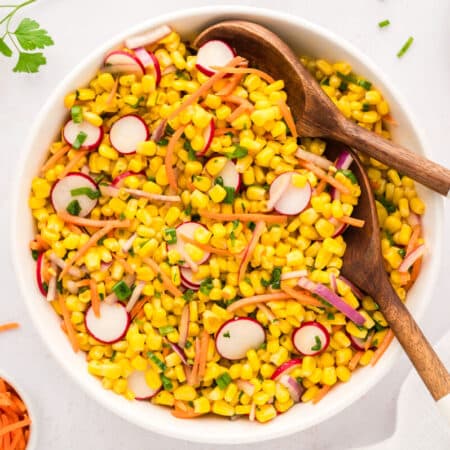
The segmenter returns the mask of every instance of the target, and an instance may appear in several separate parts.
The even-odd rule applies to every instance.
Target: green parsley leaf
[[[42,49],[48,46],[54,45],[54,42],[46,30],[40,28],[40,25],[34,20],[28,18],[24,18],[20,23],[15,32],[13,33],[16,37],[21,47],[25,50],[29,50]]]
[[[119,300],[124,300],[128,298],[129,298],[132,292],[129,286],[122,280],[118,282],[111,288],[116,295]]]
[[[78,216],[81,211],[81,207],[78,201],[79,200],[73,200],[67,205],[66,210],[69,214],[76,216]]]
[[[36,73],[39,71],[39,67],[46,64],[46,59],[42,53],[33,53],[19,52],[19,58],[16,65],[13,69],[14,72],[23,73]]]
[[[320,351],[322,347],[322,344],[320,339],[319,336],[316,335],[314,338],[315,340],[315,345],[311,347],[311,350],[314,351]]]
[[[75,149],[80,149],[82,145],[85,141],[87,137],[87,133],[83,132],[85,131],[80,131],[76,137],[74,143],[73,141],[72,147]]]
[[[71,109],[71,117],[74,123],[81,123],[83,120],[83,116],[82,109],[80,105],[73,105]]]
[[[11,57],[12,55],[12,51],[10,47],[6,44],[3,38],[0,38],[0,53],[7,57]]]
[[[97,199],[100,197],[100,191],[92,189],[88,187],[81,187],[79,188],[73,189],[70,191],[72,196],[76,196],[85,195],[90,199],[92,200]]]
[[[230,159],[239,159],[244,157],[248,155],[248,149],[242,146],[236,144],[235,146],[234,144],[234,149],[233,151],[226,154],[226,156]]]
[[[167,228],[165,229],[164,230],[164,235],[165,239],[168,244],[176,244],[177,242],[177,236],[175,228]]]

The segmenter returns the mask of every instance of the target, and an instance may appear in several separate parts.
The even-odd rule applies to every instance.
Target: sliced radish
[[[125,335],[128,329],[130,322],[130,318],[125,306],[119,302],[112,304],[102,302],[100,305],[100,317],[96,317],[92,307],[87,310],[85,317],[85,325],[88,333],[98,341],[107,344],[112,344],[122,339]]]
[[[111,127],[109,136],[112,145],[119,153],[126,154],[135,153],[138,144],[147,140],[149,136],[149,131],[147,125],[142,118],[134,114],[130,114],[122,117],[115,122]]]
[[[155,78],[155,83],[157,87],[160,83],[161,77],[161,70],[159,62],[155,55],[151,52],[142,47],[135,50],[135,54],[136,56],[144,67],[146,69],[150,67],[153,71]]]
[[[36,263],[36,279],[38,286],[39,290],[45,298],[47,295],[47,291],[44,286],[44,275],[43,277],[44,264],[45,260],[44,259],[44,254],[43,252],[38,255],[38,257]]]
[[[85,194],[78,194],[74,193],[75,190],[86,188],[93,192],[94,194],[99,195],[99,190],[97,185],[91,177],[80,172],[71,172],[63,178],[59,180],[53,185],[50,196],[52,205],[56,212],[66,212],[69,205],[75,200],[79,203],[80,209],[78,216],[85,217],[93,210],[96,205],[98,200],[97,197],[91,198]]]
[[[277,380],[284,374],[288,374],[295,368],[301,365],[302,363],[302,359],[298,358],[294,358],[280,365],[274,372],[271,377],[272,380]]]
[[[135,396],[135,400],[147,400],[151,398],[159,392],[160,388],[156,389],[150,387],[147,383],[145,377],[145,372],[136,370],[130,374],[127,378],[127,386]]]
[[[146,46],[154,43],[158,41],[171,33],[172,29],[167,25],[163,25],[156,28],[135,36],[133,36],[125,40],[125,46],[132,49],[134,48]]]
[[[281,186],[285,186],[286,180],[287,177],[289,180],[289,185],[284,190],[280,197],[274,204],[274,208],[278,213],[288,215],[295,215],[300,213],[305,209],[306,209],[310,202],[312,191],[308,181],[305,186],[301,188],[294,186],[292,182],[292,178],[295,172],[285,172],[277,177],[272,183],[270,187],[269,194],[270,197],[278,195],[280,185]]]
[[[215,129],[215,124],[214,119],[211,119],[210,123],[209,124],[204,131],[203,136],[205,144],[203,148],[200,152],[197,153],[197,156],[204,156],[208,150],[211,144],[214,137]]]
[[[217,176],[222,178],[224,186],[234,188],[237,192],[239,190],[241,183],[241,178],[236,165],[233,161],[228,160],[222,170]]]
[[[349,338],[354,348],[359,351],[365,351],[365,347],[366,341],[362,339],[358,338],[354,336],[349,333],[347,333],[347,335]]]
[[[85,139],[79,148],[85,150],[90,150],[94,149],[98,147],[103,137],[103,128],[95,126],[85,120],[80,123],[76,123],[72,120],[70,120],[64,125],[63,132],[63,136],[65,141],[72,146],[73,146],[78,137],[81,132],[87,135]]]
[[[206,228],[205,226],[196,222],[185,222],[181,224],[176,228],[177,243],[171,244],[168,245],[168,250],[176,250],[180,254],[183,259],[187,260],[189,257],[186,253],[185,247],[185,243],[180,235],[183,235],[189,238],[194,239],[194,234],[196,229],[200,227]],[[199,261],[189,261],[197,265],[206,262],[210,256],[210,252],[204,252],[203,258]],[[183,267],[190,267],[189,263],[185,263],[179,266]]]
[[[131,176],[140,176],[145,178],[145,172],[140,172],[126,171],[119,175],[114,178],[111,183],[111,186],[117,187],[121,187],[125,179]]]
[[[236,360],[244,358],[248,350],[253,349],[257,349],[265,340],[265,331],[261,324],[255,320],[247,317],[242,317],[229,320],[223,324],[217,333],[215,341],[218,353],[224,358],[231,360]]]
[[[200,289],[200,285],[203,280],[198,280],[194,278],[194,272],[189,268],[185,267],[181,267],[180,270],[180,275],[182,284],[189,289],[196,290]]]
[[[323,325],[317,322],[304,322],[299,328],[295,329],[292,335],[292,342],[297,351],[305,355],[313,356],[322,352],[328,347],[330,339],[329,333]]]
[[[145,74],[145,69],[140,60],[133,55],[127,52],[118,50],[110,52],[106,57],[105,56],[104,65],[107,70],[112,73],[135,73],[141,76]]]
[[[236,54],[233,48],[225,42],[220,40],[211,40],[202,45],[197,52],[197,58],[196,65],[197,69],[207,76],[212,76],[218,71],[212,68],[215,66],[223,67],[233,59],[236,55]]]

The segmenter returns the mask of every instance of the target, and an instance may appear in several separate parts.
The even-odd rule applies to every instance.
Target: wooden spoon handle
[[[372,132],[367,130],[348,120],[345,119],[341,121],[340,126],[331,131],[331,138],[340,141],[385,164],[396,169],[401,173],[406,175],[433,190],[443,195],[447,195],[450,190],[450,170],[406,149]]]
[[[435,401],[440,400],[450,393],[450,375],[442,362],[426,338],[410,313],[389,283],[382,283],[381,289],[378,292],[378,296],[375,296],[381,310],[392,330],[419,374]]]

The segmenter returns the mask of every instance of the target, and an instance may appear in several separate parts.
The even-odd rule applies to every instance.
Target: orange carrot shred
[[[414,250],[417,246],[418,239],[420,238],[421,234],[421,226],[419,225],[415,225],[412,232],[411,237],[409,241],[406,249],[406,253],[405,257]]]
[[[64,299],[62,295],[58,295],[59,304],[63,317],[63,319],[68,337],[74,351],[76,354],[79,350],[79,346],[75,331],[72,323],[70,319],[70,314]]]
[[[239,282],[242,281],[245,276],[246,270],[258,242],[261,236],[266,229],[266,225],[264,221],[257,221],[256,225],[251,238],[244,253],[244,256],[240,264],[238,278]]]
[[[290,109],[287,104],[283,101],[279,101],[278,104],[281,113],[290,131],[292,136],[296,139],[298,135],[293,117]]]
[[[31,424],[30,418],[26,418],[20,421],[6,426],[7,427],[2,427],[0,430],[0,436],[6,435],[8,433],[17,429],[22,428]]]
[[[324,385],[317,393],[314,397],[312,401],[313,404],[316,404],[322,400],[331,389],[331,386],[327,385]]]
[[[274,83],[276,81],[268,74],[258,69],[253,68],[235,67],[229,65],[224,67],[212,66],[211,68],[218,71],[216,73],[221,73],[228,74],[226,73],[239,74],[255,74],[270,84]]]
[[[166,172],[170,187],[172,188],[175,193],[178,192],[178,186],[176,177],[174,169],[174,153],[176,144],[184,132],[185,126],[181,126],[183,127],[178,128],[171,137],[168,144],[165,157],[165,166]]]
[[[422,263],[422,257],[421,257],[415,261],[412,267],[410,274],[410,279],[407,284],[406,287],[407,290],[410,289],[419,276]]]
[[[348,216],[343,216],[339,218],[336,219],[339,221],[346,224],[360,228],[364,227],[366,221]]]
[[[227,133],[234,133],[237,131],[233,128],[216,128],[214,132],[214,136],[217,137],[225,135]]]
[[[209,341],[210,337],[206,330],[203,330],[201,337],[200,344],[200,354],[199,361],[198,378],[200,382],[205,373],[206,369],[207,357],[208,353]]]
[[[98,292],[97,285],[95,280],[91,278],[89,282],[91,295],[91,302],[94,313],[97,318],[101,317],[100,316],[100,298]]]
[[[112,89],[106,101],[106,105],[109,106],[112,102],[117,92],[119,84],[119,76],[117,76],[117,77],[114,84]]]
[[[60,159],[71,149],[71,145],[66,145],[59,150],[51,156],[41,168],[40,170],[41,174],[43,174],[48,170],[53,167],[56,163]]]
[[[234,302],[227,307],[227,312],[233,312],[243,307],[253,304],[261,303],[265,303],[273,301],[286,300],[291,298],[291,295],[281,291],[277,291],[269,294],[265,294],[257,295],[245,298],[239,300]]]
[[[195,356],[194,361],[191,372],[190,371],[190,376],[187,381],[188,385],[189,385],[193,386],[197,384],[198,374],[199,364],[200,360],[201,346],[200,339],[197,337],[195,341]]]
[[[77,155],[73,157],[73,159],[68,162],[64,169],[58,176],[59,180],[63,178],[69,173],[73,170],[74,170],[77,165],[82,159],[82,158],[86,156],[88,152],[88,150],[81,150],[79,151],[78,151]]]
[[[18,328],[19,326],[19,324],[15,322],[10,322],[12,323],[8,323],[1,325],[0,326],[0,332],[2,332]]]
[[[209,211],[204,210],[200,210],[199,213],[202,217],[220,221],[228,221],[239,220],[243,222],[250,222],[263,221],[271,224],[276,223],[283,224],[287,222],[287,216],[281,215],[276,215],[257,213],[217,213]]]
[[[301,305],[308,306],[322,307],[324,306],[321,302],[305,291],[300,291],[284,284],[281,286],[282,290],[298,301]]]
[[[142,259],[143,262],[149,266],[156,273],[160,275],[163,283],[166,288],[173,296],[178,297],[182,297],[182,292],[175,286],[167,275],[153,259],[148,257]]]
[[[114,228],[128,228],[130,225],[130,220],[127,219],[123,220],[97,220],[75,216],[63,211],[56,213],[64,222],[87,227],[99,228],[108,226],[112,226]]]
[[[230,123],[231,123],[240,116],[245,113],[253,111],[254,107],[248,102],[246,103],[243,103],[238,107],[227,117],[226,121]]]
[[[390,329],[389,329],[380,345],[374,353],[371,363],[372,366],[375,366],[378,361],[385,352],[394,338],[394,334],[392,330]]]
[[[359,351],[355,353],[349,363],[348,367],[352,372],[357,366],[359,361],[364,353],[363,351]]]
[[[223,96],[230,95],[239,84],[244,76],[246,74],[233,74],[229,79],[229,83],[216,93],[218,94],[216,95]]]

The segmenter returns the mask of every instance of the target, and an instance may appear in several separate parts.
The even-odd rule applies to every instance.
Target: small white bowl
[[[36,416],[34,413],[34,409],[30,400],[27,394],[14,382],[13,382],[11,377],[2,370],[0,368],[0,378],[2,379],[15,390],[27,408],[28,415],[31,420],[30,431],[28,442],[25,450],[35,450],[37,443],[37,431]]]
[[[59,320],[52,309],[42,298],[34,281],[35,263],[30,256],[28,244],[34,233],[33,221],[27,205],[31,181],[46,156],[48,147],[57,134],[67,113],[63,105],[64,95],[89,81],[103,61],[103,57],[108,50],[120,46],[126,37],[168,23],[187,40],[211,23],[226,19],[244,19],[256,21],[268,27],[285,39],[298,53],[323,57],[332,60],[343,60],[352,64],[354,71],[368,78],[383,92],[399,125],[393,131],[393,139],[419,153],[431,156],[422,135],[420,123],[413,119],[409,109],[383,73],[371,61],[343,39],[318,26],[299,18],[271,10],[232,6],[217,6],[180,11],[151,19],[118,35],[86,57],[59,85],[48,100],[37,118],[26,146],[23,152],[14,193],[14,209],[12,221],[12,239],[14,262],[19,283],[29,311],[35,324],[48,347],[67,372],[89,394],[108,409],[125,419],[146,429],[175,438],[206,443],[235,444],[268,440],[300,431],[324,421],[355,402],[382,378],[393,365],[400,352],[399,344],[394,343],[375,367],[357,371],[349,383],[339,385],[317,405],[301,404],[267,424],[262,425],[245,420],[231,421],[216,417],[206,417],[199,420],[179,420],[170,415],[168,409],[142,402],[130,402],[110,391],[104,390],[96,379],[88,374],[83,354],[75,355],[59,325]],[[429,302],[441,259],[443,202],[440,196],[418,188],[427,205],[424,227],[427,250],[421,275],[408,296],[408,306],[416,318],[421,316]]]

